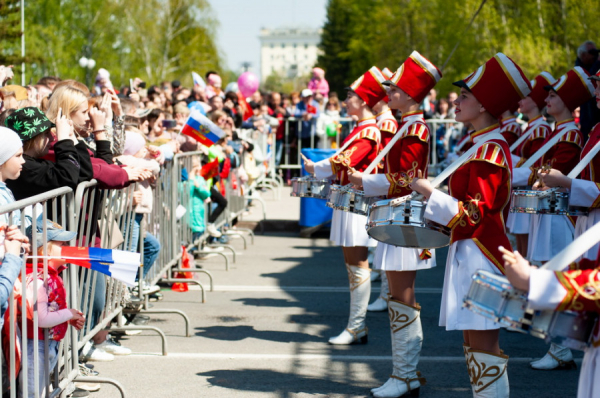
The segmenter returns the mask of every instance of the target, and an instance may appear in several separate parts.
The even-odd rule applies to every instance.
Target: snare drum
[[[574,216],[583,215],[587,215],[588,209],[581,207],[569,207],[569,192],[563,192],[553,191],[549,193],[543,191],[529,190],[514,190],[512,196],[512,201],[510,211],[516,213],[542,214],[555,215],[569,215]]]
[[[346,188],[336,185],[331,187],[330,191],[331,193],[328,199],[327,206],[328,206],[334,209],[350,212],[361,215],[367,215],[369,208],[374,201],[378,200],[375,198],[365,196],[364,192],[353,188]]]
[[[309,186],[311,197],[319,199],[327,199],[329,192],[330,186],[330,182],[327,180],[319,180],[315,178],[309,179]]]
[[[463,301],[463,306],[471,311],[490,319],[506,327],[523,333],[527,333],[528,328],[531,323],[532,314],[526,314],[527,304],[527,297],[525,293],[515,290],[505,277],[486,271],[482,270],[475,273],[469,291]]]
[[[553,341],[559,344],[573,349],[582,350],[588,346],[592,338],[598,314],[592,313],[579,313],[568,311],[559,312],[553,311],[536,311],[528,309],[526,294],[513,288],[505,277],[481,270],[473,275],[473,280],[469,292],[465,297],[463,306],[476,313],[492,320],[507,328],[543,339],[548,342]]]
[[[292,191],[291,194],[292,197],[310,197],[310,186],[309,177],[296,177],[291,180]]]
[[[292,188],[291,197],[311,197],[316,198],[323,199],[327,198],[329,191],[329,187],[330,185],[328,180],[319,180],[311,176],[307,176],[303,177],[299,177],[293,178],[291,182]]]
[[[367,232],[372,238],[391,245],[411,248],[432,249],[448,246],[450,242],[450,229],[424,218],[426,203],[418,200],[409,200],[399,205],[394,205],[394,198],[375,202],[370,208],[367,225]]]

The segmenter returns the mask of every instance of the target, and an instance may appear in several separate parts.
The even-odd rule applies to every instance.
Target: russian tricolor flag
[[[208,147],[209,147],[225,136],[224,131],[197,110],[192,110],[191,114],[180,132],[193,138],[200,143]]]
[[[141,263],[141,254],[127,251],[106,249],[90,247],[79,247],[63,246],[61,249],[61,258],[73,264],[97,271],[121,281],[129,286],[134,286],[136,277]]]

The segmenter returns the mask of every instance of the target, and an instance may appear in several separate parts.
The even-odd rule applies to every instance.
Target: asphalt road
[[[369,313],[367,321],[370,331],[368,344],[352,346],[329,346],[326,339],[341,332],[347,321],[349,302],[347,278],[340,248],[331,246],[324,233],[311,239],[300,238],[296,232],[267,232],[244,252],[240,239],[231,241],[240,256],[226,273],[222,259],[215,257],[201,261],[202,266],[214,274],[216,291],[208,293],[207,303],[201,304],[198,289],[183,293],[164,291],[165,300],[155,303],[155,308],[174,308],[184,311],[191,320],[192,337],[184,337],[184,323],[180,316],[172,314],[153,314],[150,325],[158,327],[168,336],[168,356],[160,356],[160,339],[155,333],[145,332],[140,335],[123,338],[121,342],[134,351],[132,355],[96,365],[102,376],[118,380],[126,389],[128,398],[174,397],[369,397],[369,390],[384,383],[391,372],[390,334],[387,313]],[[422,309],[421,315],[424,332],[424,340],[419,369],[428,382],[421,390],[421,397],[472,397],[462,350],[462,332],[447,332],[437,325],[446,250],[438,252],[438,267],[418,273],[417,296]],[[544,354],[548,348],[544,342],[533,337],[501,331],[501,346],[509,357],[509,377],[512,397],[575,397],[579,370],[536,372],[528,367],[529,361]],[[297,219],[297,203],[283,192],[280,202],[266,200],[272,219]],[[93,397],[119,397],[117,389],[105,384]],[[378,294],[379,283],[375,283],[372,298]],[[579,365],[581,353],[575,353]],[[198,276],[205,283],[206,276]]]

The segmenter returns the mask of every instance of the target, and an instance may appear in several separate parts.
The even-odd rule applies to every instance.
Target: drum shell
[[[572,215],[570,216],[585,215],[588,213],[587,209],[579,207],[569,207],[569,192],[553,192],[541,197],[542,191],[528,190],[513,190],[512,201],[510,211],[518,213],[540,214],[557,215]]]
[[[327,199],[329,194],[330,186],[329,181],[325,180],[319,180],[315,179],[309,181],[309,186],[311,197],[319,199]]]
[[[484,271],[479,271],[473,275],[473,279],[468,293],[465,297],[463,306],[468,309],[476,313],[494,321],[510,329],[524,333],[528,330],[530,322],[525,316],[525,312],[527,305],[527,297],[522,293],[515,290],[505,277]]]
[[[589,345],[592,339],[598,316],[596,313],[584,312],[580,313],[571,311],[549,311],[536,311],[532,321],[530,332],[531,335],[545,340],[549,342],[551,341],[566,347],[577,350],[585,350]]]
[[[292,188],[291,197],[311,197],[310,190],[310,180],[306,177],[297,177],[292,179],[291,184]]]
[[[424,218],[426,203],[418,200],[410,200],[397,206],[392,205],[394,198],[375,202],[370,208],[368,216],[367,231],[372,238],[390,245],[421,249],[431,249],[448,246],[450,242],[450,230],[445,227]]]

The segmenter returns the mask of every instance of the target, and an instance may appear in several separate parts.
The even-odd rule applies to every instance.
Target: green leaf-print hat
[[[23,142],[27,141],[55,126],[38,107],[26,107],[25,108],[19,109],[12,113],[5,121],[5,126],[11,129],[17,133]]]

